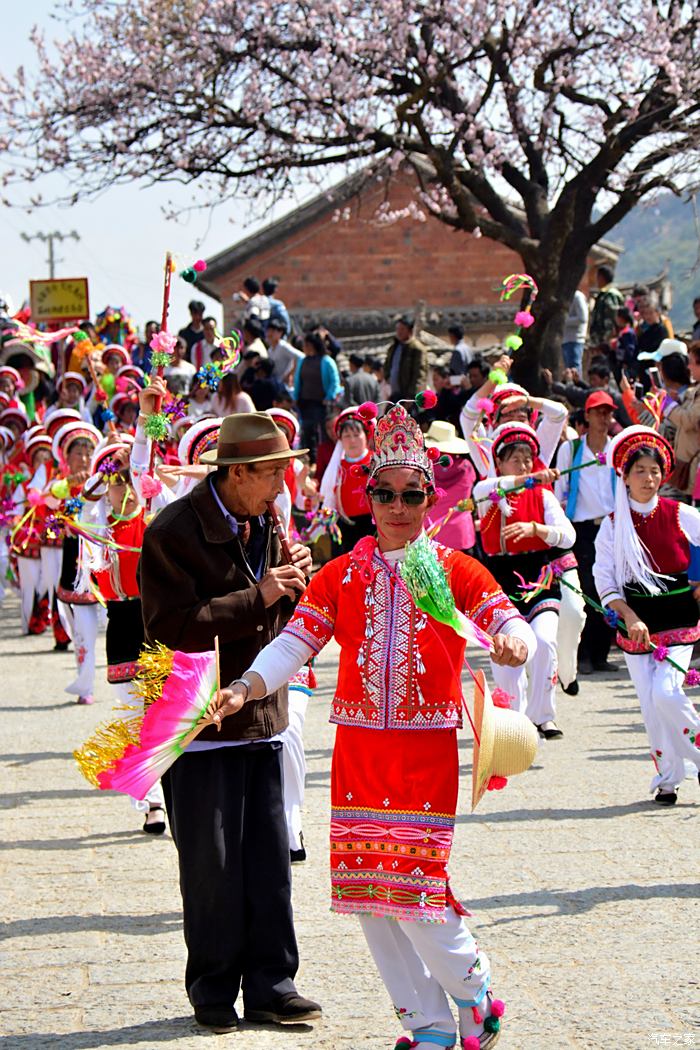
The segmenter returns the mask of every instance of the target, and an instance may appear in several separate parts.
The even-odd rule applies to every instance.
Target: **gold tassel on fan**
[[[145,709],[161,697],[165,680],[172,674],[174,652],[159,642],[152,646],[144,646],[138,658],[139,673],[132,683],[131,695],[142,699]]]
[[[99,787],[97,776],[123,756],[127,746],[138,746],[143,716],[130,719],[123,719],[99,725],[93,736],[86,741],[80,749],[75,750],[73,754],[83,776],[95,787]]]

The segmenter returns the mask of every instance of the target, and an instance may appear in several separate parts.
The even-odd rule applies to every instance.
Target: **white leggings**
[[[291,850],[298,850],[302,848],[301,832],[302,828],[301,815],[304,799],[306,764],[304,750],[303,732],[306,713],[309,698],[307,693],[291,685],[289,689],[289,725],[282,735],[283,743],[283,761],[285,813]]]
[[[42,567],[40,558],[28,558],[17,556],[17,563],[18,579],[20,591],[22,632],[28,633],[29,622],[33,611],[36,598],[42,595],[41,587]]]
[[[96,603],[67,605],[59,601],[63,614],[61,618],[65,616],[68,624],[68,632],[72,637],[78,673],[76,679],[66,687],[65,691],[73,695],[84,696],[92,695],[94,688],[96,648],[98,629],[98,607]]]
[[[536,615],[530,624],[537,640],[537,646],[534,654],[527,664],[518,668],[498,666],[491,662],[493,677],[496,685],[515,698],[511,707],[525,714],[536,726],[556,718],[557,644],[558,616],[556,612],[549,610]]]
[[[462,916],[447,906],[445,924],[399,920],[362,914],[359,918],[368,945],[394,1007],[395,1012],[406,1031],[434,1027],[442,1031],[456,1033],[456,1025],[447,996],[474,1005],[481,1003],[490,985],[490,966],[487,956],[480,951]]]
[[[650,746],[651,756],[658,772],[652,780],[650,790],[654,791],[659,787],[666,791],[674,791],[686,776],[686,762],[697,771],[700,767],[700,750],[691,739],[700,742],[700,718],[694,706],[683,690],[684,676],[667,661],[656,661],[652,654],[634,655],[624,654],[628,670],[638,696]],[[669,654],[672,659],[687,670],[692,656],[693,645],[670,647]]]
[[[567,687],[577,678],[578,668],[578,648],[586,617],[584,599],[562,583],[557,638],[558,662],[558,677],[562,684]],[[562,578],[581,591],[580,580],[576,569],[568,569],[562,574]]]
[[[41,583],[42,593],[48,593],[49,609],[53,612],[54,597],[60,581],[63,553],[61,548],[41,547],[40,551],[41,571]],[[65,631],[70,636],[70,629],[71,621],[64,603],[57,602],[59,620]]]

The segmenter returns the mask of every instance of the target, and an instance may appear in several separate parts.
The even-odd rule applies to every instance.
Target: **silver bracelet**
[[[233,680],[230,684],[229,688],[233,688],[237,684],[243,684],[246,689],[246,693],[244,701],[245,704],[249,700],[252,689],[250,681],[246,677],[241,677]]]

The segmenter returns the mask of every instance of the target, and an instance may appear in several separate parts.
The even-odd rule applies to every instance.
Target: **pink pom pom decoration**
[[[489,398],[480,398],[477,402],[476,408],[487,415],[491,415],[494,411],[495,407],[494,402]]]
[[[492,700],[495,707],[506,709],[510,709],[512,706],[513,697],[504,690],[498,687],[492,691]]]
[[[160,480],[149,474],[143,474],[141,478],[141,488],[142,494],[145,499],[152,499],[158,495],[159,495],[162,490],[162,484]]]
[[[700,671],[692,668],[688,670],[685,680],[685,684],[690,687],[696,686],[700,685]]]
[[[497,490],[492,490],[488,495],[489,501],[495,504],[499,502],[501,498],[501,493]]]
[[[192,268],[198,273],[204,272],[207,268],[207,264],[205,260],[200,259],[195,261]]]
[[[491,791],[504,789],[507,785],[507,778],[500,776],[492,776],[489,780],[487,786],[487,790]]]
[[[437,396],[435,392],[429,389],[426,389],[417,396],[416,401],[422,409],[432,409],[437,403]]]
[[[378,414],[378,409],[375,403],[368,401],[360,405],[358,409],[358,414],[365,420],[372,420],[376,418]]]
[[[40,489],[30,489],[27,496],[27,501],[30,506],[31,507],[35,508],[41,505],[44,501],[44,496]]]
[[[659,645],[653,652],[653,657],[657,662],[661,662],[665,660],[669,654],[669,650],[667,646]]]
[[[149,346],[154,352],[171,354],[177,341],[177,337],[165,331],[160,331],[154,335],[150,341]]]
[[[470,1036],[462,1039],[462,1045],[465,1050],[480,1050],[480,1041],[478,1037],[474,1036]]]
[[[441,454],[436,447],[433,446],[426,449],[426,454],[428,458],[431,462],[435,462],[439,459]]]
[[[517,312],[514,319],[516,326],[527,329],[536,321],[529,310],[523,310]]]
[[[493,999],[491,1002],[491,1015],[495,1017],[499,1018],[503,1016],[505,1012],[505,1004],[502,1000],[498,999]]]

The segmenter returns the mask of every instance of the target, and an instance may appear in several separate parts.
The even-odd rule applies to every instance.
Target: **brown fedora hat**
[[[307,453],[308,449],[292,450],[284,433],[267,413],[252,412],[234,414],[224,418],[219,433],[217,448],[202,454],[199,462],[208,465],[224,465],[245,464],[257,462],[268,462],[299,457]]]

